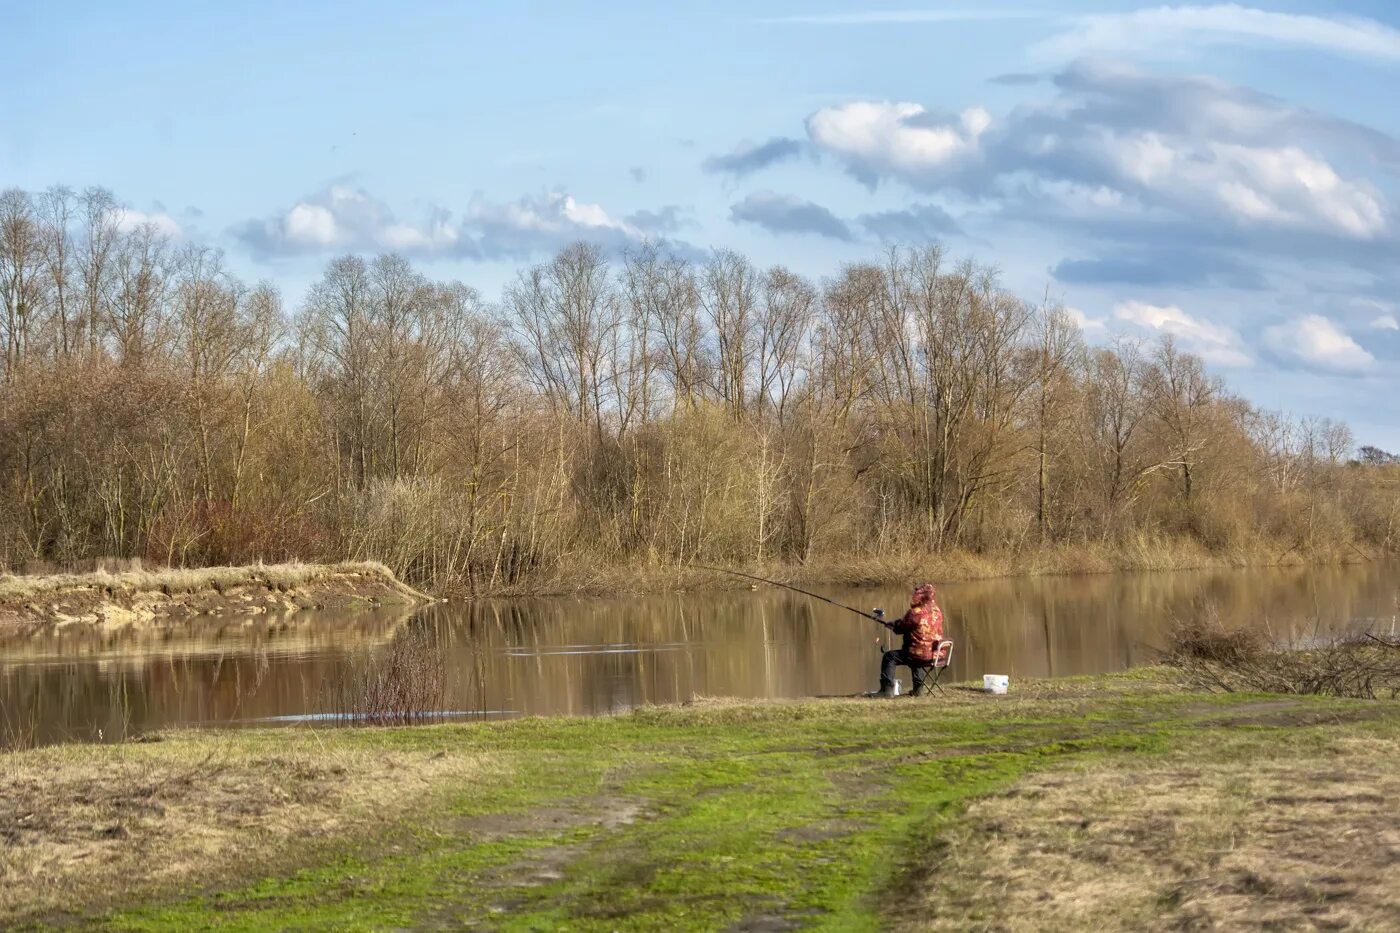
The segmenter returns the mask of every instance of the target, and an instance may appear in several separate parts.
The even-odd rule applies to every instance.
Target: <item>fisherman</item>
[[[879,696],[892,697],[896,695],[896,668],[901,665],[909,667],[917,685],[919,681],[917,670],[930,666],[936,657],[944,634],[943,612],[935,601],[936,591],[932,584],[924,583],[915,588],[911,598],[911,607],[903,617],[893,622],[876,619],[888,628],[904,637],[901,648],[884,652],[882,659]]]

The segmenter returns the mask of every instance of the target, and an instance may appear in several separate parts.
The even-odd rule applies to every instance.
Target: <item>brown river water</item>
[[[605,714],[644,704],[684,701],[696,696],[789,697],[854,694],[876,688],[883,630],[856,615],[787,591],[763,586],[755,591],[705,592],[625,599],[523,599],[436,604],[413,613],[301,614],[279,621],[263,616],[194,621],[156,629],[97,632],[76,629],[0,639],[0,736],[22,734],[39,743],[117,739],[165,727],[323,722],[338,708],[330,700],[338,683],[418,628],[443,657],[443,713],[456,719]],[[1232,625],[1262,627],[1281,643],[1300,644],[1344,632],[1400,633],[1400,578],[1393,563],[1339,567],[1019,578],[950,584],[938,588],[955,648],[950,679],[975,679],[986,673],[1009,674],[1013,692],[1018,678],[1109,672],[1153,662],[1173,620],[1213,612]],[[827,596],[864,608],[883,606],[893,617],[907,605],[907,588],[813,588]]]

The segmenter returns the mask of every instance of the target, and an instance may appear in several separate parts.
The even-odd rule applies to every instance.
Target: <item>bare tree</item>
[[[30,352],[42,299],[43,247],[38,220],[31,197],[20,189],[9,189],[0,193],[0,297],[4,310],[4,374],[6,381],[15,378],[25,363]]]
[[[1152,414],[1163,431],[1170,449],[1170,462],[1180,470],[1182,498],[1189,502],[1194,492],[1194,472],[1211,442],[1210,421],[1213,403],[1219,398],[1222,386],[1218,379],[1207,376],[1200,358],[1180,352],[1171,336],[1166,336],[1158,345],[1145,379],[1145,388],[1149,395]]]
[[[527,372],[538,389],[556,406],[583,424],[592,424],[598,436],[603,436],[607,409],[615,388],[608,362],[622,333],[621,301],[610,280],[607,263],[598,247],[580,242],[562,250],[551,263],[530,267],[506,293],[506,303],[520,339],[520,350]]]
[[[119,237],[117,205],[112,193],[102,188],[92,187],[84,190],[81,200],[82,237],[80,242],[78,259],[81,269],[83,313],[90,358],[95,359],[99,353],[102,337],[102,325],[106,315],[111,289],[111,263]]]
[[[75,262],[75,247],[72,228],[77,204],[73,191],[66,186],[56,185],[45,191],[41,198],[42,233],[44,261],[53,301],[53,317],[58,333],[56,352],[65,359],[74,353],[77,332],[82,323],[74,319],[73,267]]]
[[[746,258],[728,250],[717,252],[701,272],[699,297],[716,341],[717,393],[736,419],[741,417],[747,409],[753,365],[756,354],[755,331],[758,325],[758,272]]]
[[[780,423],[784,421],[804,363],[803,352],[808,339],[817,299],[817,292],[807,281],[781,267],[774,267],[764,276],[762,305],[758,339],[757,398],[759,404],[772,409]]]

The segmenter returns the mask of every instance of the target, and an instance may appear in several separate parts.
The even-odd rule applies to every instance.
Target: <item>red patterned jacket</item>
[[[905,615],[890,626],[893,631],[903,635],[902,649],[909,658],[931,662],[936,654],[938,643],[944,639],[944,623],[942,610],[935,601],[935,592],[932,586],[925,584],[915,590],[913,605]]]

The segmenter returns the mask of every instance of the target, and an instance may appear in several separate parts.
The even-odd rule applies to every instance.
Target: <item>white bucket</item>
[[[985,674],[983,678],[984,690],[989,693],[996,694],[1007,694],[1009,686],[1009,675]]]

